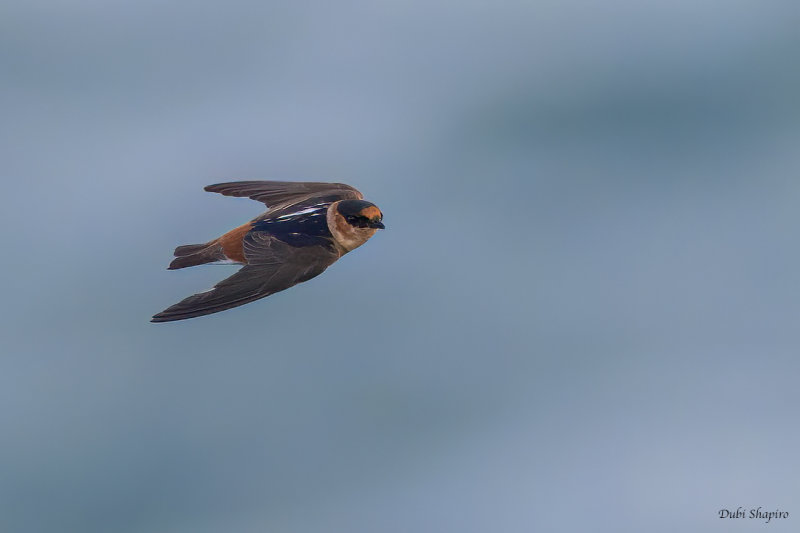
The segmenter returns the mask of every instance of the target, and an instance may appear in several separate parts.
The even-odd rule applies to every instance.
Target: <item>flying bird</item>
[[[235,274],[219,282],[211,289],[188,297],[152,317],[152,322],[167,322],[207,315],[242,305],[284,290],[317,276],[342,256],[365,243],[379,229],[384,229],[382,212],[376,205],[363,199],[363,195],[355,188],[340,183],[267,181],[241,181],[206,186],[204,190],[234,197],[247,197],[267,204],[267,212],[207,243],[179,246],[174,251],[175,259],[168,265],[170,270],[211,263],[230,263],[244,265]]]

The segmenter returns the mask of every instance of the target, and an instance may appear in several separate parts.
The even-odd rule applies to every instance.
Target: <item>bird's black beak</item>
[[[376,222],[371,222],[369,225],[370,228],[383,229],[385,229],[385,227],[382,221],[374,221]]]

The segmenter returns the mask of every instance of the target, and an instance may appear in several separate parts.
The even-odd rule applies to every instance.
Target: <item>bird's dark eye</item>
[[[345,217],[347,222],[356,227],[367,227],[369,223],[369,218],[359,215],[349,215]]]

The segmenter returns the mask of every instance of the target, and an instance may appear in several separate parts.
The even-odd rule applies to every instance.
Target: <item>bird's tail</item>
[[[225,255],[221,244],[216,240],[207,243],[178,246],[174,252],[175,258],[169,265],[168,270],[172,270],[204,264],[228,259]]]

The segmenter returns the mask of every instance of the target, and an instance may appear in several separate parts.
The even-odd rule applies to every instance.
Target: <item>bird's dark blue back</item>
[[[317,246],[332,246],[332,236],[327,223],[327,207],[320,207],[315,209],[274,218],[258,221],[254,223],[251,231],[266,231],[278,239],[294,247]]]

